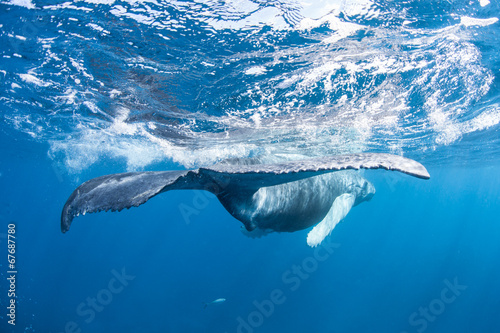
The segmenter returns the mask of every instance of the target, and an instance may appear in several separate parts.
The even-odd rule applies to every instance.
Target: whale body
[[[283,184],[267,187],[262,187],[253,193],[241,191],[219,198],[221,202],[228,212],[243,223],[245,227],[244,234],[251,237],[259,237],[270,232],[292,232],[305,229],[320,223],[317,228],[313,229],[308,236],[308,245],[317,246],[331,231],[336,224],[341,221],[352,207],[364,201],[370,200],[375,193],[375,188],[370,182],[354,171],[340,171],[333,173],[325,174]],[[346,211],[333,221],[331,215],[340,210]],[[321,232],[321,225],[330,225],[325,231]]]
[[[375,193],[375,188],[370,182],[353,170],[364,169],[382,169],[402,172],[415,177],[426,179],[431,178],[424,166],[413,160],[392,154],[360,153],[272,164],[249,163],[245,164],[218,164],[208,168],[154,172],[133,172],[108,175],[92,179],[82,184],[71,194],[63,208],[61,218],[61,229],[64,234],[68,230],[74,218],[81,214],[103,211],[119,211],[123,209],[141,205],[154,196],[170,190],[191,189],[206,190],[216,195],[223,206],[231,215],[243,223],[245,235],[257,237],[270,232],[293,232],[314,226],[308,235],[307,241],[310,246],[317,246],[349,212],[352,207],[371,199]]]

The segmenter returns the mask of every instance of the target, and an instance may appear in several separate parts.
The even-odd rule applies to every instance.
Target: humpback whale
[[[220,163],[210,167],[196,169],[152,172],[131,172],[107,175],[92,179],[80,185],[69,197],[63,208],[61,218],[61,229],[63,233],[68,231],[73,220],[77,215],[102,211],[120,211],[125,208],[137,207],[160,193],[172,190],[191,189],[206,190],[216,195],[223,206],[232,216],[243,223],[245,235],[256,237],[271,232],[292,232],[312,227],[307,237],[307,243],[313,247],[318,245],[348,213],[352,207],[371,199],[375,193],[375,187],[355,170],[364,169],[381,169],[397,171],[423,179],[429,179],[430,175],[422,164],[401,156],[378,153],[360,153],[355,154],[331,156],[306,160],[269,164],[263,164],[250,160],[245,164]]]

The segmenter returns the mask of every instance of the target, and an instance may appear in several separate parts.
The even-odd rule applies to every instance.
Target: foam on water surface
[[[434,26],[421,26],[417,15],[408,10],[395,12],[374,1],[320,1],[315,4],[295,1],[266,2],[258,1],[131,1],[90,0],[73,2],[59,2],[42,6],[45,10],[29,30],[21,25],[1,32],[9,47],[3,50],[5,84],[9,93],[1,98],[6,111],[5,120],[14,128],[50,145],[50,156],[65,163],[69,170],[77,172],[106,157],[125,161],[128,170],[146,168],[153,163],[170,160],[188,167],[212,164],[227,158],[259,155],[318,156],[364,151],[387,152],[424,156],[426,151],[452,147],[460,152],[463,137],[478,132],[491,142],[496,140],[493,132],[500,121],[498,94],[494,85],[497,74],[480,46],[482,34],[496,29],[498,18],[492,16],[456,15],[451,7],[448,23]],[[30,2],[21,1],[29,15],[39,10]],[[100,18],[91,22],[85,19],[89,12]],[[490,8],[491,4],[481,1],[479,8]]]

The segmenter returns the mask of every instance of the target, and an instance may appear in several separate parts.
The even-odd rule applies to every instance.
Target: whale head
[[[349,192],[355,194],[355,201],[354,206],[366,201],[370,201],[372,199],[376,192],[374,185],[369,181],[358,173],[352,173],[350,179]]]
[[[363,189],[364,201],[369,201],[372,199],[376,192],[374,185],[372,183],[365,179],[365,184],[364,182]]]

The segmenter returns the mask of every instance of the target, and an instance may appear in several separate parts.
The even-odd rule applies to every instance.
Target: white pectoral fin
[[[336,198],[333,203],[331,208],[323,220],[319,223],[308,233],[307,240],[308,246],[315,247],[323,241],[325,237],[329,235],[337,224],[344,219],[354,204],[355,200],[355,195],[348,193],[344,193]]]

